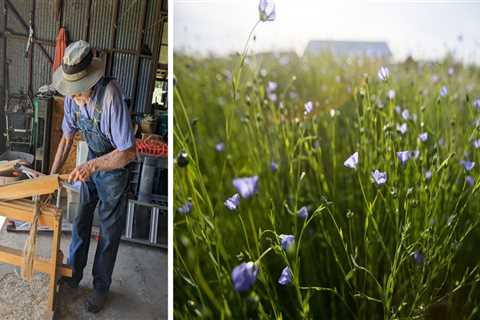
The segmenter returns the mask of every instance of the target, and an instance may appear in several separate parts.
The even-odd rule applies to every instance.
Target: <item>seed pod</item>
[[[188,155],[185,151],[181,151],[177,157],[177,163],[179,167],[185,167],[187,166],[189,162]]]

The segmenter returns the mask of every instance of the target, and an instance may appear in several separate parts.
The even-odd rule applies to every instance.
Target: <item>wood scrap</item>
[[[35,196],[50,194],[55,192],[60,186],[59,179],[65,179],[65,176],[53,175],[43,176],[33,179],[28,180],[24,180],[0,186],[0,201],[4,201],[20,199]]]
[[[0,176],[7,176],[12,174],[15,170],[15,165],[19,163],[22,164],[29,164],[25,161],[23,160],[14,160],[10,161],[0,161]]]

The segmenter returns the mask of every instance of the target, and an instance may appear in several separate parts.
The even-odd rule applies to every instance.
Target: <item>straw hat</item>
[[[105,68],[105,63],[104,59],[94,57],[91,47],[86,41],[80,40],[69,45],[65,50],[61,67],[57,68],[53,75],[53,87],[60,93],[65,96],[71,96],[88,90],[91,88],[103,77]]]

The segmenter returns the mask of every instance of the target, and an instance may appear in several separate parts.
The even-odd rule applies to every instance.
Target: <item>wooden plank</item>
[[[0,175],[5,175],[9,174],[14,171],[15,171],[15,165],[18,163],[23,163],[25,164],[27,162],[20,160],[13,160],[11,161],[0,161]]]
[[[23,253],[21,250],[14,249],[2,246],[0,246],[0,262],[20,267],[22,265]],[[51,263],[48,259],[41,257],[37,257],[34,261],[34,271],[49,274],[51,274]],[[67,265],[59,264],[58,272],[63,276],[68,277],[72,277],[72,269]]]
[[[49,293],[48,298],[47,309],[53,312],[55,311],[55,296],[57,291],[57,287],[58,279],[59,275],[57,266],[58,264],[59,256],[64,256],[59,252],[60,247],[61,233],[61,216],[60,219],[54,223],[53,232],[51,251],[49,277],[50,275],[49,284]]]
[[[25,199],[18,199],[20,200],[4,201],[0,201],[0,206],[2,206],[8,208],[13,208],[21,210],[25,210],[27,212],[33,212],[35,206],[33,201]],[[48,204],[45,204],[41,205],[41,214],[43,215],[47,215],[56,217],[60,216],[62,211],[58,208]]]
[[[0,202],[0,215],[8,218],[14,220],[22,221],[31,223],[33,219],[33,209],[26,209],[23,207],[16,206],[5,202]],[[58,218],[47,211],[43,211],[39,218],[39,225],[53,227],[54,223]]]
[[[1,186],[0,187],[0,200],[11,200],[20,199],[37,195],[44,195],[53,193],[60,187],[59,180],[59,175],[51,175],[49,176],[42,176],[35,179],[21,181]]]

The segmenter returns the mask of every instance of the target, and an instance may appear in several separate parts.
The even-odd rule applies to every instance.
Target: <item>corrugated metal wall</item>
[[[96,0],[92,2],[91,16],[91,20],[89,41],[91,45],[97,48],[104,49],[108,49],[111,45],[111,41],[113,34],[112,24],[114,23],[113,19],[114,5],[114,0]],[[102,30],[102,32],[97,32],[98,30]]]
[[[88,0],[63,0],[63,24],[67,31],[69,40],[78,40],[82,39],[86,40],[87,36],[86,32],[87,26],[88,17],[90,9]]]
[[[113,71],[112,75],[121,83],[126,96],[131,98],[133,95],[133,80],[132,82],[135,58],[134,56],[125,54],[115,53],[113,63]]]
[[[54,1],[50,0],[35,0],[35,34],[36,38],[47,40],[54,40],[59,26],[59,21],[57,22],[55,21],[54,6]],[[48,23],[44,22],[48,21]]]
[[[11,94],[24,94],[28,92],[28,70],[29,64],[28,60],[25,56],[26,41],[22,40],[14,39],[8,39],[7,44],[7,61],[8,73],[9,79],[8,79],[10,91]]]
[[[0,37],[0,151],[4,150],[5,146],[5,142],[4,139],[3,134],[5,127],[5,122],[4,107],[3,109],[4,103],[4,60],[4,41]],[[0,13],[0,33],[4,33],[4,15]],[[0,0],[0,11],[4,6],[4,0]]]
[[[158,55],[158,47],[161,40],[162,21],[166,20],[167,0],[64,0],[60,20],[55,19],[54,0],[9,0],[26,24],[29,25],[32,9],[34,10],[34,37],[42,42],[44,48],[53,61],[54,55],[54,46],[58,28],[63,25],[66,29],[69,43],[81,39],[89,41],[94,48],[106,50],[112,63],[112,69],[107,71],[118,79],[128,98],[137,98],[132,109],[138,112],[149,111],[151,102],[147,101],[153,91],[155,79],[153,69],[157,67]],[[25,58],[28,32],[23,23],[18,20],[7,3],[7,30],[22,37],[7,36],[7,59],[9,63],[10,93],[26,93],[29,89],[30,58]],[[37,43],[33,49],[31,87],[33,94],[42,85],[50,83],[51,75],[51,66],[49,61],[41,51]],[[4,79],[4,58],[2,48],[5,34],[3,28],[3,9],[5,0],[0,0],[0,79]],[[1,109],[0,130],[4,129],[3,103],[4,89],[2,84],[0,94]],[[141,57],[136,57],[137,45],[143,34]],[[115,24],[115,9],[118,5],[118,16]],[[146,5],[145,16],[142,16],[142,8]],[[2,140],[0,136],[0,149],[3,149]],[[144,24],[143,32],[139,29]]]
[[[118,19],[118,28],[117,33],[123,35],[122,37],[117,37],[115,46],[119,49],[130,50],[136,50],[136,40],[142,35],[138,32],[132,32],[132,30],[139,30],[142,17],[140,16],[143,4],[142,1],[122,0],[120,2],[120,9]]]

